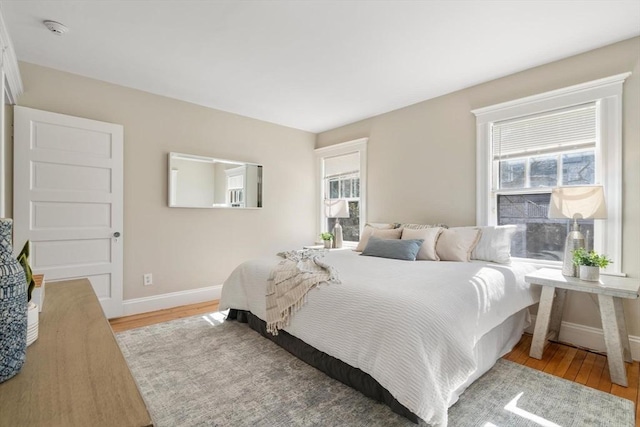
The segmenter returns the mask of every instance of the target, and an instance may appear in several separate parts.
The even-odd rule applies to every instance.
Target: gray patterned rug
[[[216,426],[416,426],[407,420],[391,412],[387,407],[332,379],[301,361],[252,330],[245,324],[224,321],[221,312],[172,321],[119,333],[117,339],[155,422],[158,427]],[[518,426],[601,426],[624,427],[634,425],[634,406],[632,402],[500,359],[495,367],[472,385],[449,411],[449,426]]]

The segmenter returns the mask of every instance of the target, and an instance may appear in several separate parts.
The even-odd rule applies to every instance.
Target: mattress
[[[337,269],[341,284],[321,285],[308,292],[306,305],[294,315],[286,331],[312,347],[370,375],[401,404],[428,424],[446,426],[448,409],[467,385],[490,367],[518,339],[524,324],[524,314],[513,317],[513,325],[507,320],[539,300],[539,291],[524,283],[524,275],[536,269],[528,264],[498,265],[490,263],[412,262],[360,256],[352,251],[334,251],[326,253],[324,261]],[[261,319],[265,319],[265,292],[267,276],[281,258],[269,257],[244,263],[235,270],[224,284],[220,307],[249,311]],[[505,335],[500,325],[517,332]],[[495,332],[495,340],[489,339]]]

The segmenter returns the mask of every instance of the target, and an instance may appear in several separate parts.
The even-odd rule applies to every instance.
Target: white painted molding
[[[222,285],[218,285],[190,290],[168,293],[147,297],[125,300],[123,302],[123,316],[127,316],[137,314],[165,309],[191,304],[216,300],[219,300],[221,296]]]
[[[7,86],[5,91],[6,97],[11,105],[15,105],[19,96],[23,93],[24,89],[19,70],[18,63],[13,44],[1,13],[0,14],[0,49],[2,68],[4,71]]]
[[[600,353],[606,353],[606,346],[605,344],[603,330],[579,324],[563,321],[561,324],[560,333],[558,341]],[[634,361],[640,361],[640,337],[631,335],[629,337],[631,353]],[[536,320],[536,315],[531,315],[531,325],[525,331],[532,334]]]
[[[498,120],[505,120],[511,117],[518,117],[526,114],[532,110],[538,112],[559,107],[552,105],[559,102],[563,105],[577,104],[591,101],[602,97],[611,96],[611,92],[617,92],[626,78],[630,76],[632,72],[627,72],[571,86],[526,97],[489,106],[476,109],[471,111],[476,116],[478,121],[482,123],[491,122]],[[567,102],[567,97],[576,94],[580,95],[581,100],[577,102],[573,100]],[[596,90],[604,90],[606,94],[603,94]],[[542,107],[548,103],[552,104],[546,108]],[[518,111],[524,108],[524,112]]]
[[[363,148],[366,149],[366,145],[369,139],[365,137],[354,140],[336,144],[330,145],[325,147],[317,148],[314,150],[316,154],[322,157],[342,154],[346,152],[353,151],[357,151]]]

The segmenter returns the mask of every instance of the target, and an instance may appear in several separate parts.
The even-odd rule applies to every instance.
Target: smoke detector
[[[58,22],[50,20],[44,20],[43,23],[51,32],[59,36],[63,35],[68,32],[69,29],[64,25]]]

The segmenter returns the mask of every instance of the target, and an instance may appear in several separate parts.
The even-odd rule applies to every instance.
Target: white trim
[[[601,182],[604,186],[608,215],[603,227],[594,227],[594,246],[599,247],[612,259],[617,261],[607,267],[605,271],[613,273],[622,273],[622,156],[622,81],[617,86],[610,88],[616,92],[602,99],[599,111],[602,117],[599,123],[603,125],[600,129],[600,141],[607,141],[598,146],[601,161],[606,166],[599,169],[605,173],[600,176]]]
[[[17,58],[15,52],[8,30],[1,13],[0,14],[0,93],[2,96],[0,110],[0,130],[2,133],[0,140],[0,217],[6,217],[6,180],[5,178],[8,158],[6,151],[7,143],[4,137],[5,133],[5,129],[9,124],[5,122],[4,106],[5,102],[15,106],[18,96],[23,93],[23,87],[20,75]]]
[[[495,225],[495,195],[492,191],[492,170],[491,127],[493,122],[540,113],[595,101],[597,103],[598,129],[597,157],[601,163],[597,173],[596,181],[604,186],[608,213],[608,218],[601,227],[597,222],[594,228],[594,243],[597,249],[616,261],[605,270],[612,274],[622,274],[622,109],[623,82],[632,73],[628,72],[532,96],[477,109],[471,111],[476,115],[476,225]]]
[[[6,209],[6,200],[7,196],[6,185],[6,177],[9,158],[6,151],[7,144],[5,140],[6,129],[8,125],[5,119],[5,103],[3,98],[0,104],[0,185],[0,218],[3,218],[7,216]],[[0,93],[5,94],[6,83],[4,69],[3,71],[0,66]]]
[[[123,316],[126,316],[154,311],[203,302],[218,300],[221,298],[222,285],[217,285],[197,289],[168,293],[147,297],[125,300],[123,302]]]
[[[563,321],[561,324],[560,333],[558,341],[600,353],[606,353],[606,347],[604,339],[604,334],[602,329],[586,326],[579,324]],[[629,337],[631,353],[634,361],[640,361],[640,337],[631,335]],[[531,315],[531,325],[525,331],[532,334],[536,320],[536,315]]]
[[[358,152],[360,161],[360,202],[359,206],[360,218],[360,231],[361,233],[367,220],[367,148],[368,138],[361,138],[355,140],[315,149],[316,160],[317,194],[317,214],[316,223],[318,224],[317,235],[325,231],[323,217],[324,216],[323,193],[324,170],[323,163],[323,158],[348,154]]]
[[[616,87],[622,84],[632,73],[627,72],[551,91],[493,105],[476,109],[471,111],[477,118],[478,123],[485,123],[508,119],[545,111],[562,108],[558,105],[569,106],[594,101],[600,98],[608,96],[609,90],[612,86],[615,93]]]
[[[4,70],[5,74],[4,78],[6,79],[7,85],[5,93],[10,104],[14,106],[17,102],[17,98],[24,92],[23,84],[21,78],[17,59],[13,45],[8,30],[1,13],[0,14],[0,50],[2,57],[2,69]]]
[[[365,137],[354,140],[314,149],[316,155],[320,155],[321,157],[336,156],[334,155],[346,154],[350,152],[354,152],[360,150],[364,148],[366,151],[366,145],[369,139]]]

